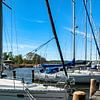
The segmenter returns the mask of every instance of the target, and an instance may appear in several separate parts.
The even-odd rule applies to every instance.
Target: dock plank
[[[92,96],[91,100],[100,100],[100,90],[97,90],[93,96]]]

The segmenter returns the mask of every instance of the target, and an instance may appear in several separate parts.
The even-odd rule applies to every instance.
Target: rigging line
[[[11,52],[13,52],[13,41],[12,36],[13,38],[12,29],[12,9],[11,11]]]
[[[47,0],[45,0],[48,13],[51,25],[52,29],[52,31],[54,35],[58,49],[59,53],[62,63],[63,67],[66,77],[68,77],[67,72],[65,66],[63,57],[60,45],[58,39],[56,32],[55,26],[54,23],[51,12],[49,4],[49,1]]]
[[[12,33],[12,28],[10,28],[10,31],[7,31],[7,29],[6,29],[7,32],[6,33],[8,36],[7,37],[8,37],[9,44],[8,45],[9,45],[9,48],[11,49],[12,52],[12,39],[11,38],[12,37],[12,34],[11,33]],[[12,27],[12,21],[11,21],[10,27]],[[11,19],[12,20],[12,18]],[[5,25],[6,26],[6,24]],[[9,33],[10,32],[10,33]]]
[[[14,31],[15,35],[15,39],[16,43],[17,55],[18,53],[18,34],[16,26],[16,21],[15,10],[13,10],[14,16],[13,20],[14,18],[14,25],[15,33]]]
[[[8,45],[7,34],[5,30],[5,29],[4,27],[5,39],[7,46],[7,53],[8,51]]]
[[[98,36],[99,35],[98,37],[99,39],[98,38],[99,43],[99,47],[100,49],[100,27],[99,28]],[[99,62],[100,60],[100,55],[98,58]]]
[[[85,52],[84,53],[85,57],[85,61],[87,61],[87,15],[85,10]],[[86,8],[87,6],[87,0],[85,0]]]
[[[39,64],[38,63],[38,56],[36,54],[35,65]]]
[[[92,45],[93,47],[92,43],[93,45],[92,34],[91,34],[90,34],[90,57],[90,61],[92,61],[92,55],[93,57],[92,48],[93,50]],[[90,21],[93,25],[92,20],[92,1],[90,0]],[[91,30],[90,28],[90,33],[91,33]]]
[[[2,4],[3,4],[9,9],[12,11],[12,8],[4,2],[2,1],[1,0]],[[10,37],[9,39],[9,44],[10,42]]]
[[[47,53],[48,44],[47,44],[45,49],[44,52],[44,56],[42,56],[46,58],[47,57],[46,53]]]
[[[93,16],[91,15],[91,20],[93,24],[94,30],[96,34],[95,34],[95,36],[97,40],[97,43],[98,43],[98,31],[97,31],[97,28],[93,19]],[[96,52],[96,60],[97,60],[97,50],[94,51]],[[96,47],[96,46],[95,47]],[[96,49],[96,48],[95,48]]]
[[[12,8],[8,6],[7,4],[3,2],[4,5],[8,8],[10,9],[11,12],[11,30],[10,29],[11,33],[12,33]],[[9,35],[8,35],[8,41],[9,41],[9,44],[8,45],[10,44],[10,47],[12,48],[11,41]],[[6,37],[7,37],[7,34],[9,34],[9,32],[5,32],[6,33]],[[6,40],[7,43],[7,40]],[[8,46],[7,49],[8,49]],[[6,24],[5,25],[6,26]],[[7,51],[8,52],[8,50]],[[12,35],[12,34],[11,34]],[[7,39],[7,38],[6,38]]]
[[[8,29],[7,28],[5,32],[5,28],[4,29],[5,33],[7,38],[6,37],[7,41],[7,45],[9,48],[10,40]],[[6,28],[7,27],[5,23],[4,21],[4,23],[3,23]],[[7,53],[9,51],[8,49]]]
[[[94,26],[95,32],[99,31],[98,30],[95,23],[93,19],[93,16],[91,14],[91,19]]]
[[[2,1],[2,2],[5,6],[11,10],[12,10],[12,8],[6,4],[6,3]]]
[[[40,62],[38,63],[42,64],[41,60],[41,56],[39,60]],[[42,55],[40,51],[39,55]]]
[[[85,0],[83,0],[84,7],[86,11],[87,16],[90,26],[92,32],[93,38],[94,36],[94,40],[98,53],[100,58],[100,52],[96,39],[92,25],[90,19],[87,8],[85,4]]]
[[[41,45],[37,48],[31,51],[32,52],[36,51],[34,52],[36,52],[43,47],[54,39],[54,37],[52,38],[43,44]]]
[[[35,49],[30,52],[36,52],[43,47],[54,39],[56,39],[54,37],[52,38],[46,42]],[[28,54],[24,55],[23,57],[27,55]]]
[[[14,9],[12,10],[11,6],[10,9],[11,9],[14,16],[14,18],[12,15],[12,23],[14,26],[14,30],[13,35],[15,32],[15,36],[16,46],[17,51],[16,49],[18,55],[18,44],[17,33],[18,33],[16,27],[16,21],[15,10]],[[14,4],[11,4],[15,6],[15,2],[11,2]],[[14,22],[14,23],[13,24],[13,22]]]
[[[59,6],[57,5],[56,4],[56,9],[57,9],[55,14],[56,18],[55,17],[55,22],[58,22],[56,21],[60,19],[58,19],[60,12],[62,12],[63,3],[62,5],[63,1],[61,0],[60,3],[60,9],[59,7],[58,9]],[[63,15],[64,18],[65,14],[65,12]],[[56,1],[57,0],[55,0],[55,1]]]

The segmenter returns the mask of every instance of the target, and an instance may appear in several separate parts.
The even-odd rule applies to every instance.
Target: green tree
[[[22,55],[18,55],[14,57],[14,60],[16,64],[22,64],[23,62]]]
[[[7,52],[4,52],[3,55],[3,60],[7,60],[9,56],[8,56]]]
[[[14,60],[12,52],[9,52],[8,55],[9,60],[13,60],[12,61]]]
[[[3,60],[8,60],[8,59],[13,61],[14,60],[12,52],[7,52],[9,53],[5,52],[3,54]]]
[[[3,55],[3,59],[6,60],[8,59],[11,60],[16,64],[24,64],[22,63],[27,64],[40,64],[46,62],[46,59],[35,53],[29,52],[28,54],[27,52],[26,58],[22,58],[22,57],[21,53],[20,55],[13,56],[12,52],[6,53],[8,52],[4,52]]]
[[[36,64],[40,64],[46,62],[46,59],[37,54],[35,54],[33,59],[33,63]]]
[[[28,54],[27,52],[26,59],[27,60],[29,61],[26,63],[33,64],[40,64],[45,62],[46,60],[46,59],[35,53],[29,52]]]

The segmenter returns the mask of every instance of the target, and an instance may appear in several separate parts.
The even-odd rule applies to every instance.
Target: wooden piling
[[[73,94],[73,100],[86,100],[86,93],[82,91],[75,91]]]
[[[95,79],[91,79],[90,82],[90,97],[93,96],[96,91],[96,80]]]
[[[16,71],[13,71],[13,77],[15,80],[16,76]]]
[[[32,70],[32,84],[34,81],[34,70]]]

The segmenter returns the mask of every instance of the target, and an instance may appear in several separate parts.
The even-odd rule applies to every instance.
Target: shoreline
[[[30,68],[37,67],[41,64],[34,65],[36,64],[11,64],[9,65],[13,68]]]

